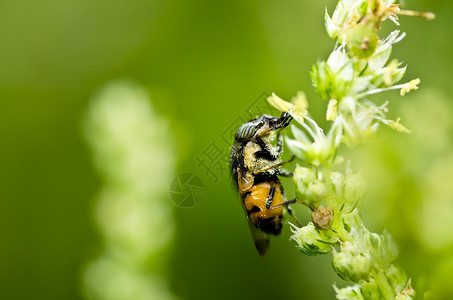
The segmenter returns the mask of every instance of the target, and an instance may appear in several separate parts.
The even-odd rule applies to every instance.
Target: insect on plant
[[[279,167],[292,161],[294,156],[290,160],[282,162],[281,157],[283,150],[283,141],[280,131],[289,125],[293,118],[287,112],[283,112],[279,118],[266,115],[253,119],[239,127],[235,134],[235,142],[231,149],[230,160],[230,167],[234,183],[240,194],[241,200],[256,248],[261,256],[265,255],[269,246],[269,235],[279,235],[282,228],[283,208],[287,209],[290,214],[294,217],[289,206],[297,200],[287,201],[280,181],[278,176],[290,177],[293,173]],[[277,138],[276,146],[271,144]]]

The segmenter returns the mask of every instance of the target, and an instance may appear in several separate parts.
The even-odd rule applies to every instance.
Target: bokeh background
[[[311,66],[316,60],[327,57],[335,44],[325,34],[323,25],[324,7],[333,12],[335,1],[269,0],[252,1],[168,0],[92,1],[56,0],[26,1],[1,0],[0,5],[0,142],[0,296],[4,299],[334,299],[333,283],[344,285],[330,267],[331,256],[308,257],[297,252],[289,238],[289,226],[285,227],[281,236],[272,239],[269,254],[265,259],[260,258],[253,246],[238,196],[232,187],[227,168],[228,132],[238,121],[254,111],[265,93],[275,92],[286,100],[302,90],[308,95],[313,117],[324,125],[325,103],[315,95],[309,77]],[[407,37],[394,47],[393,56],[409,65],[405,79],[421,78],[420,89],[403,97],[392,91],[375,101],[390,100],[390,117],[400,117],[413,134],[403,135],[382,127],[373,143],[343,152],[346,158],[352,158],[352,167],[364,175],[370,188],[361,214],[371,230],[381,232],[385,227],[392,233],[400,247],[400,263],[410,276],[421,299],[429,289],[435,291],[440,299],[451,299],[453,290],[449,282],[453,272],[453,182],[452,122],[453,1],[407,0],[406,8],[433,12],[438,16],[434,21],[405,17],[399,18]],[[201,201],[191,208],[180,208],[169,199],[171,179],[185,171],[197,175],[203,183],[204,191]],[[106,98],[105,86],[115,89],[116,83],[135,105],[114,107],[109,130],[99,129],[96,101]],[[154,211],[148,216],[159,221],[114,223],[122,218],[121,207],[111,212],[105,204],[105,190],[113,191],[112,198],[118,195],[115,188],[119,188],[123,199],[137,211]],[[123,178],[129,155],[146,158],[140,176],[132,172]],[[98,272],[91,268],[100,258],[114,263]],[[122,139],[115,136],[116,120],[121,124],[136,124],[122,127]],[[308,211],[297,207],[296,212],[300,219],[307,221]],[[135,186],[135,177],[149,180],[151,189],[142,184]],[[168,234],[157,247],[152,246],[157,234]],[[134,234],[135,239],[115,240],[117,234]],[[139,254],[133,263],[128,262],[128,249]],[[387,23],[384,32],[392,30],[395,25]],[[290,181],[283,182],[291,196]],[[135,276],[121,276],[133,269]],[[119,260],[122,267],[109,268]],[[147,290],[133,294],[136,287]],[[158,200],[159,206],[147,205]]]

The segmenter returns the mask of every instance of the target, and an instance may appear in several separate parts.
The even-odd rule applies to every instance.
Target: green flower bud
[[[302,130],[295,126],[291,125],[292,132],[295,138],[293,139],[286,137],[286,144],[290,151],[298,158],[304,161],[305,165],[317,167],[323,165],[331,166],[335,161],[338,147],[341,141],[342,135],[341,119],[337,118],[333,123],[327,135],[323,131],[316,122],[306,115],[303,122],[298,122],[304,130]]]
[[[302,167],[298,165],[295,170],[294,173],[294,181],[296,185],[296,187],[301,187],[299,188],[305,187],[311,182],[315,181],[317,178],[315,171],[313,169],[309,168]]]
[[[345,50],[335,49],[331,54],[326,62],[320,61],[313,66],[311,74],[312,82],[318,94],[324,99],[335,99],[340,100],[347,95],[350,90],[353,79],[354,72],[353,61],[344,51]]]
[[[311,74],[312,83],[320,97],[324,99],[330,99],[336,97],[332,97],[335,86],[335,75],[331,69],[325,61],[320,61],[313,65]]]
[[[374,22],[368,22],[367,24],[361,23],[356,24],[350,27],[345,31],[344,35],[347,46],[349,51],[351,55],[362,59],[367,58],[373,54],[376,48],[378,40],[376,27]]]
[[[379,288],[374,280],[370,280],[369,282],[364,282],[361,287],[360,291],[363,298],[364,299],[377,299],[375,300],[381,299],[385,299],[382,294]]]
[[[357,210],[354,210],[353,212],[346,214],[342,214],[341,217],[341,221],[344,227],[348,233],[350,233],[352,228],[356,228],[356,233],[358,230],[360,234],[363,235],[363,230],[366,230],[361,226],[363,226],[363,222],[361,219]],[[367,230],[366,233],[368,232]]]
[[[308,225],[301,228],[294,226],[291,229],[293,233],[291,239],[297,243],[296,248],[303,253],[311,256],[329,253],[333,244],[337,242],[337,237],[326,232],[321,231],[315,227],[311,222]]]
[[[313,169],[297,166],[294,172],[293,178],[296,188],[296,198],[301,201],[309,207],[315,210],[319,205],[321,201],[325,196],[327,192],[327,186],[322,180],[318,179],[316,174]]]
[[[326,196],[328,202],[337,212],[346,213],[351,213],[356,207],[360,206],[364,194],[366,189],[366,185],[365,181],[361,176],[356,174],[352,174],[350,169],[347,169],[345,177],[342,173],[334,172],[330,173],[330,182],[331,182],[329,194]]]
[[[364,244],[365,242],[363,237],[365,228],[363,227],[363,223],[361,219],[357,210],[354,210],[352,213],[346,214],[341,213],[336,215],[334,219],[331,227],[334,232],[338,233],[340,239],[344,241],[354,239],[358,242],[356,243]]]
[[[342,244],[342,250],[340,253],[333,249],[333,256],[332,265],[334,269],[341,278],[348,281],[357,282],[361,280],[369,281],[371,270],[372,265],[369,257],[367,257],[361,253],[349,242],[344,242],[351,245],[343,246]]]
[[[339,193],[342,191],[344,182],[344,176],[342,173],[336,172],[331,172],[330,176],[331,178],[331,183],[332,191],[335,193]]]
[[[355,174],[351,174],[349,169],[345,178],[344,185],[344,200],[346,205],[343,209],[344,212],[349,213],[353,210],[360,205],[366,190],[366,183],[364,179],[359,175]]]
[[[344,205],[343,197],[344,181],[344,175],[338,172],[331,172],[330,177],[330,187],[329,192],[326,197],[327,203],[337,212],[341,212]]]
[[[370,255],[376,263],[382,266],[385,266],[395,261],[398,255],[399,250],[395,242],[391,236],[388,232],[384,230],[384,233],[381,235],[375,233],[371,233],[367,231],[364,237],[364,242],[366,246],[369,250]]]
[[[340,289],[335,286],[337,285],[334,285],[334,287],[336,294],[337,299],[342,300],[364,300],[364,298],[362,295],[361,289],[361,285],[357,284],[356,285],[350,286],[343,288]]]
[[[307,190],[309,197],[311,198],[313,202],[317,202],[319,204],[320,201],[325,197],[327,190],[326,184],[320,180],[316,180],[309,183]]]
[[[401,291],[406,287],[406,283],[408,280],[407,276],[403,270],[393,264],[391,264],[385,271],[385,275],[391,287],[396,291]]]

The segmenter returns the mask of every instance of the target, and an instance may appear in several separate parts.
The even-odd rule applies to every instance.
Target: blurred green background
[[[105,247],[94,217],[93,207],[103,182],[96,170],[81,126],[93,93],[113,79],[126,78],[146,87],[156,112],[167,119],[174,135],[176,168],[171,173],[191,172],[199,176],[204,184],[203,200],[192,208],[178,208],[168,199],[168,206],[173,208],[175,233],[171,244],[165,250],[167,265],[158,275],[168,281],[168,290],[181,299],[334,299],[333,283],[342,284],[330,267],[331,256],[308,257],[298,253],[289,239],[289,226],[285,226],[281,236],[272,240],[268,256],[262,260],[254,249],[237,193],[232,188],[224,159],[213,177],[197,161],[214,142],[225,156],[229,151],[223,135],[239,117],[246,118],[249,106],[266,93],[274,92],[287,100],[299,90],[306,91],[314,119],[323,121],[326,103],[315,96],[309,77],[310,66],[318,59],[325,59],[335,45],[325,34],[323,25],[324,7],[333,12],[336,1],[268,0],[253,1],[167,0],[93,1],[57,0],[23,1],[1,0],[0,5],[0,94],[1,177],[0,186],[0,294],[2,299],[84,299],[83,270]],[[401,117],[404,124],[414,132],[405,136],[383,127],[371,144],[345,152],[355,170],[362,170],[370,188],[361,213],[370,229],[381,232],[384,227],[392,233],[401,249],[399,261],[411,277],[420,296],[436,282],[438,294],[448,300],[453,295],[448,279],[453,275],[453,188],[452,115],[453,21],[453,2],[408,0],[405,8],[437,13],[434,21],[405,17],[399,18],[407,37],[394,47],[393,56],[409,65],[405,80],[421,77],[420,89],[402,98],[394,91],[377,101],[390,100],[390,117]],[[307,221],[308,213],[304,208],[296,208],[298,217]],[[395,26],[388,24],[387,32]]]

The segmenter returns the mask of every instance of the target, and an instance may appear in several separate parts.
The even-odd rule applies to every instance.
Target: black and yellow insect
[[[234,182],[240,194],[243,206],[256,247],[261,256],[265,255],[269,246],[269,235],[279,235],[282,228],[283,208],[296,201],[286,201],[281,183],[278,176],[289,176],[293,174],[279,167],[285,163],[280,160],[283,149],[283,141],[279,130],[287,127],[293,118],[285,111],[279,118],[266,115],[253,119],[239,127],[235,135],[235,142],[231,150],[230,159],[230,166]],[[277,141],[276,146],[271,145],[277,134]]]

